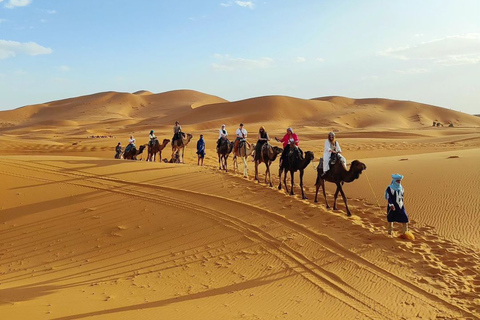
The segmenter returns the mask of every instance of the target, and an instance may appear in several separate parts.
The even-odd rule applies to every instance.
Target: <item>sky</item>
[[[473,114],[480,114],[480,0],[272,0],[268,1],[204,0],[67,0],[0,0],[0,110],[106,91],[132,92],[146,90],[156,93],[179,89],[191,89],[218,96],[232,101],[267,95],[284,95],[307,99],[335,95],[353,98],[386,98],[422,102]]]

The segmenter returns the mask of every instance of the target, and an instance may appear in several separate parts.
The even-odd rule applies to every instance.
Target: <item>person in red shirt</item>
[[[287,155],[290,150],[290,143],[293,141],[298,148],[299,141],[298,136],[294,133],[292,128],[290,126],[288,129],[287,127],[287,132],[281,140],[280,140],[276,137],[275,136],[275,140],[282,143],[283,145],[283,151],[280,160],[280,166],[282,166],[282,164]]]

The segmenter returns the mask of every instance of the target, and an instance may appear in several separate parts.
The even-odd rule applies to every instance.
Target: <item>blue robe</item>
[[[205,140],[203,139],[199,139],[197,143],[197,151],[196,153],[202,158],[204,158],[205,154]]]
[[[387,212],[387,222],[393,222],[408,223],[409,219],[404,206],[403,201],[404,194],[403,187],[401,191],[395,191],[389,186],[387,188],[385,193],[388,201]],[[395,209],[393,210],[390,209],[390,205],[394,205]]]

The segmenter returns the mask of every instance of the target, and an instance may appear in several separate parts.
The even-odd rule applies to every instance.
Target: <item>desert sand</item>
[[[325,97],[308,100],[282,96],[260,97],[234,102],[188,89],[157,94],[146,91],[131,93],[106,92],[0,112],[0,312],[2,319],[397,319],[480,319],[480,196],[480,118],[460,112],[409,101]],[[313,151],[316,160],[307,167],[304,180],[307,199],[302,201],[296,173],[295,197],[278,190],[278,159],[272,166],[273,189],[263,183],[265,166],[260,164],[260,183],[253,181],[254,163],[248,160],[249,177],[245,180],[239,172],[219,170],[215,147],[219,127],[225,123],[231,137],[240,122],[244,122],[251,142],[255,142],[259,126],[264,124],[271,137],[281,137],[290,125],[299,136],[301,149]],[[358,180],[344,186],[353,216],[348,218],[341,197],[338,210],[326,209],[322,194],[314,204],[316,169],[328,131],[335,131],[348,163],[357,158],[368,166]],[[138,145],[148,143],[148,133],[152,128],[160,140],[172,138],[173,121],[179,120],[184,131],[195,136],[185,150],[185,165],[112,159],[117,141],[126,146],[129,135],[135,135]],[[384,189],[390,182],[391,173],[404,174],[405,202],[415,240],[401,239],[386,234]],[[200,134],[205,135],[207,156],[203,168],[196,165],[195,145]],[[334,186],[327,184],[327,199],[332,205]],[[161,157],[171,158],[168,145]],[[432,127],[432,122],[441,122],[444,127]],[[146,151],[139,158],[146,160]]]

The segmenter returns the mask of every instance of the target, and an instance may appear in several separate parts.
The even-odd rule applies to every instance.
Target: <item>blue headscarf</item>
[[[392,180],[390,185],[389,186],[392,190],[402,192],[404,191],[403,186],[399,183],[396,182],[396,180],[401,180],[405,177],[403,175],[397,174],[392,174],[392,176],[391,176],[393,180]],[[385,199],[388,199],[387,189],[385,192]]]

